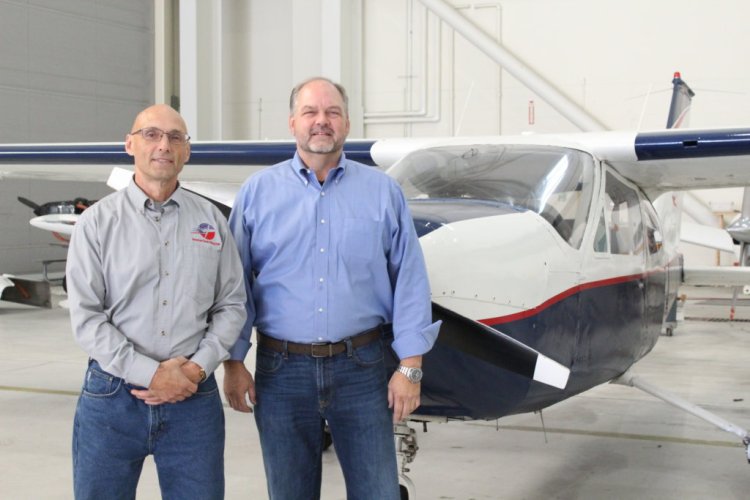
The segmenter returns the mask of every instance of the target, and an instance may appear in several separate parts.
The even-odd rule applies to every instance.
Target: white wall
[[[341,80],[352,94],[355,111],[367,115],[361,136],[512,134],[530,130],[541,132],[575,131],[576,127],[433,15],[417,0],[224,0],[224,82],[223,139],[287,138],[286,103],[290,88],[301,79],[318,74]],[[611,129],[656,129],[665,126],[673,71],[679,71],[697,94],[690,124],[695,127],[747,125],[750,114],[750,69],[743,51],[750,43],[750,5],[743,1],[675,0],[508,0],[473,2],[450,0],[461,12],[553,85]],[[529,103],[534,100],[535,124],[529,124]],[[378,113],[402,114],[388,120],[372,117]]]

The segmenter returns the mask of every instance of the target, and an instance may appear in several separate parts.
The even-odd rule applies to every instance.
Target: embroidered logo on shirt
[[[193,241],[201,242],[210,244],[216,246],[220,246],[222,242],[213,240],[216,238],[216,230],[211,224],[205,223],[201,223],[198,227],[191,231]]]

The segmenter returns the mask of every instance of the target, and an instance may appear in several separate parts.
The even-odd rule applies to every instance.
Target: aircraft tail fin
[[[653,203],[662,222],[662,230],[665,231],[664,237],[665,245],[668,249],[676,249],[677,245],[680,240],[680,233],[684,194],[680,192],[665,192]],[[673,89],[667,122],[667,129],[679,128],[687,125],[691,101],[695,94],[681,77],[680,72],[675,72],[672,80]]]
[[[695,94],[692,90],[682,78],[680,72],[675,72],[672,82],[673,84],[673,92],[668,116],[667,125],[667,129],[680,128],[687,125],[692,98]]]

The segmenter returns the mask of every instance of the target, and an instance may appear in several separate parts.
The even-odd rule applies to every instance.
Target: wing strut
[[[746,450],[746,456],[750,464],[750,435],[747,430],[736,425],[674,394],[654,386],[638,377],[629,370],[616,379],[612,380],[611,383],[633,387],[641,390],[712,424],[727,432],[734,434],[741,438]]]

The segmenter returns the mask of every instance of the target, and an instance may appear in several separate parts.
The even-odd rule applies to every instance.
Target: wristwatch
[[[205,382],[207,378],[207,374],[205,370],[206,369],[200,368],[199,372],[200,378],[199,383],[201,383]]]
[[[413,367],[407,367],[399,364],[397,371],[401,373],[406,376],[411,383],[415,384],[420,382],[423,376],[423,372],[422,369]]]

